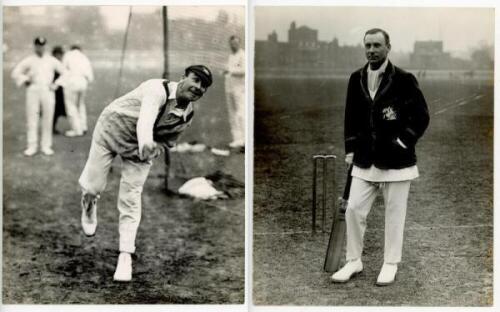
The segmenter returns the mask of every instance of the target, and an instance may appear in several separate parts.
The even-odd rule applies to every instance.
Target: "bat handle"
[[[343,195],[342,197],[346,202],[349,198],[349,196],[352,180],[352,175],[353,165],[351,164],[348,169],[346,182]]]

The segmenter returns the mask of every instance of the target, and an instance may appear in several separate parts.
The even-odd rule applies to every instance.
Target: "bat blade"
[[[331,231],[324,264],[324,271],[329,272],[335,272],[339,269],[346,233],[345,212],[346,212],[349,195],[352,178],[351,174],[352,170],[352,165],[348,170],[346,183],[343,195],[339,200],[338,207],[336,214],[337,214],[333,221],[332,227]]]

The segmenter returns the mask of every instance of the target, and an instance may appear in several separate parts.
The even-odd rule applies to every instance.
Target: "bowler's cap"
[[[42,37],[43,36],[39,36],[34,39],[34,43],[35,45],[39,45],[43,46],[45,45],[47,41],[46,38]]]
[[[194,65],[187,67],[185,70],[185,74],[186,76],[191,72],[197,75],[202,81],[202,83],[203,87],[208,88],[212,83],[213,82],[212,78],[212,74],[208,67],[207,67],[203,65]]]

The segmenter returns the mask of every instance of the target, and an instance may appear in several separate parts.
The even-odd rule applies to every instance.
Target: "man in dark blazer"
[[[346,215],[347,235],[346,265],[330,277],[335,282],[342,283],[347,281],[355,274],[363,270],[361,259],[366,222],[366,218],[377,195],[378,188],[382,190],[385,206],[385,229],[384,262],[377,280],[377,285],[383,286],[394,282],[398,264],[401,260],[404,226],[410,182],[419,175],[416,163],[415,147],[418,140],[424,133],[429,123],[429,116],[426,102],[414,76],[393,65],[387,57],[391,47],[389,35],[384,30],[375,28],[367,31],[364,38],[365,51],[368,62],[365,66],[352,74],[349,81],[346,101],[344,134],[345,138],[346,164],[353,166],[350,194]]]

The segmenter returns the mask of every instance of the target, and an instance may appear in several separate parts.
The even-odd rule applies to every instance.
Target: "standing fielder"
[[[368,64],[351,75],[348,86],[345,113],[345,139],[346,163],[353,164],[352,182],[346,215],[347,236],[346,265],[331,276],[333,282],[346,283],[352,275],[363,271],[361,258],[367,216],[376,197],[378,189],[382,190],[385,206],[385,229],[384,262],[377,280],[377,285],[387,285],[394,282],[398,264],[401,260],[404,226],[410,184],[419,174],[416,164],[415,145],[426,129],[429,123],[429,116],[426,102],[414,76],[393,65],[387,57],[391,47],[389,36],[383,29],[372,29],[365,32],[364,43]]]
[[[71,126],[71,130],[65,132],[65,135],[69,137],[81,136],[88,130],[87,121],[87,116],[85,100],[86,93],[88,86],[94,79],[93,71],[89,60],[86,55],[82,53],[80,46],[76,45],[72,45],[71,50],[64,54],[63,63],[67,71],[67,76],[65,80],[65,85],[64,92],[66,113]]]
[[[27,149],[23,152],[25,156],[32,156],[36,154],[38,149],[38,126],[41,111],[41,149],[42,153],[49,156],[55,154],[52,148],[53,130],[53,123],[55,104],[55,95],[54,90],[57,90],[57,85],[61,85],[61,77],[53,82],[54,75],[57,71],[63,78],[65,70],[61,62],[51,55],[45,53],[45,47],[47,40],[43,37],[38,37],[34,39],[34,54],[23,59],[14,69],[11,76],[15,80],[17,87],[26,86]]]
[[[231,53],[228,59],[227,67],[224,72],[225,78],[225,84],[226,100],[228,107],[228,113],[233,141],[228,145],[232,148],[240,148],[245,146],[245,52],[240,46],[240,38],[234,35],[230,37],[229,42]]]
[[[119,155],[122,159],[122,167],[118,201],[119,219],[119,247],[120,253],[114,277],[115,281],[130,281],[132,277],[132,265],[131,254],[135,252],[135,239],[141,216],[141,194],[153,159],[166,149],[173,147],[177,138],[191,123],[194,112],[192,103],[200,99],[212,83],[212,74],[206,66],[194,65],[185,69],[185,74],[179,82],[172,82],[162,79],[153,79],[145,81],[135,89],[115,100],[104,109],[99,118],[94,130],[88,159],[79,181],[82,191],[82,211],[81,222],[84,233],[89,237],[95,234],[97,223],[96,203],[101,192],[105,189],[107,177],[113,158]]]

